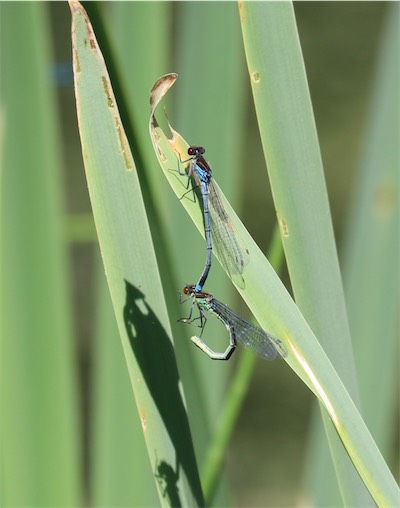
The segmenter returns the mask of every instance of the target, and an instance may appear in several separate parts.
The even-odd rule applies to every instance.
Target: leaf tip
[[[178,76],[176,73],[168,73],[159,78],[154,84],[150,92],[150,104],[152,112],[153,113],[162,98],[173,84],[176,80]]]

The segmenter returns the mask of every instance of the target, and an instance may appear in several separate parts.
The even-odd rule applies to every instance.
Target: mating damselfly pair
[[[186,323],[192,323],[197,321],[201,330],[200,337],[195,336],[191,338],[192,342],[212,359],[219,360],[228,360],[235,349],[238,342],[252,350],[264,359],[272,360],[280,356],[285,356],[286,352],[280,340],[276,339],[266,332],[238,315],[224,304],[215,299],[212,295],[202,291],[210,272],[213,248],[226,271],[240,288],[244,288],[242,273],[249,260],[249,254],[236,228],[226,212],[212,178],[212,170],[204,158],[205,149],[200,146],[190,146],[187,152],[190,157],[180,163],[189,163],[188,173],[178,170],[179,174],[194,179],[195,187],[199,188],[202,196],[204,227],[207,253],[205,266],[196,285],[188,285],[182,290],[187,299],[181,299],[181,304],[191,298],[192,302],[189,316],[179,321]],[[224,324],[229,334],[229,344],[226,350],[221,353],[216,352],[206,345],[201,338],[207,319],[207,313],[212,314]],[[192,318],[195,306],[200,314],[196,317]]]

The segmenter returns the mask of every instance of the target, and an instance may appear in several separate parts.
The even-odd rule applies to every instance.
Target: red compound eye
[[[183,292],[185,295],[189,294],[189,289],[187,285],[185,288],[184,286]]]
[[[188,155],[194,155],[195,152],[193,147],[189,147],[187,151]]]

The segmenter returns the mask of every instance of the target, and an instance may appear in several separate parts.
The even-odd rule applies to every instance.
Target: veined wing
[[[252,350],[258,355],[264,359],[269,360],[273,360],[280,356],[285,357],[288,353],[280,340],[275,338],[270,334],[241,317],[224,304],[217,300],[213,299],[211,303],[212,308],[231,324],[233,325],[237,341],[244,346]]]
[[[229,217],[224,207],[216,189],[212,181],[208,184],[209,192],[209,204],[213,242],[213,246],[223,266],[230,276],[234,278],[239,287],[244,287],[244,282],[241,276],[249,260],[249,256],[248,251],[237,229]]]

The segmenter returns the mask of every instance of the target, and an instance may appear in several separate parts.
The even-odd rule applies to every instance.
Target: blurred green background
[[[70,12],[67,3],[1,3],[1,74],[0,147],[2,155],[1,186],[2,381],[2,476],[3,506],[154,506],[158,503],[139,426],[138,419],[101,268],[85,178],[77,124],[71,65]],[[179,78],[167,101],[169,119],[190,143],[204,145],[219,182],[263,252],[268,252],[276,219],[266,177],[261,184],[258,168],[265,166],[247,73],[237,6],[234,2],[130,2],[128,7],[119,2],[85,3],[106,60],[124,120],[133,111],[134,117],[128,131],[136,146],[150,144],[147,127],[149,111],[148,94],[155,80],[166,72],[178,72]],[[317,125],[339,254],[344,252],[349,219],[358,186],[370,106],[390,5],[385,2],[296,2],[295,11]],[[234,506],[292,506],[308,503],[311,495],[305,486],[313,397],[282,362],[265,365],[259,361],[228,451],[224,483],[216,500]],[[145,193],[155,200],[160,222],[170,238],[185,237],[185,253],[172,273],[171,298],[198,273],[204,256],[203,243],[187,218],[177,219],[182,212],[161,177],[156,157],[143,150],[143,171],[139,175]],[[212,371],[219,381],[205,409],[212,433],[224,391],[236,361],[220,367],[201,357],[197,373],[199,382]],[[398,471],[398,380],[395,375],[390,394],[383,453],[393,473]],[[221,287],[218,297],[246,315],[246,310],[214,263],[215,277]],[[218,159],[226,124],[232,126],[237,141],[230,154]],[[206,96],[218,96],[219,110],[207,106]],[[201,458],[202,447],[194,437],[196,451]],[[118,444],[109,434],[125,436]],[[398,335],[398,323],[393,322],[391,333]],[[136,464],[130,463],[129,455],[140,456]],[[284,267],[281,278],[291,287]],[[178,358],[179,368],[185,371],[184,358]],[[120,484],[117,495],[108,484]],[[114,336],[117,347],[110,346],[110,336]],[[384,347],[385,337],[375,337]],[[156,250],[158,232],[153,232]],[[177,256],[172,245],[170,256]]]

